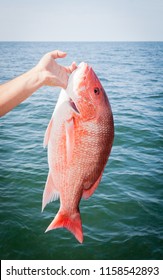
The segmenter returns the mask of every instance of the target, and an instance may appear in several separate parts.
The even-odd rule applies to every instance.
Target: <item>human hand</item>
[[[64,52],[57,50],[55,50],[44,55],[37,65],[36,68],[38,70],[42,77],[43,83],[43,85],[54,86],[58,86],[64,88],[68,87],[67,86],[69,74],[71,74],[77,67],[75,62],[74,62],[69,66],[62,66],[57,63],[55,59],[60,58],[64,58],[67,54]]]
[[[54,59],[66,57],[66,53],[61,51],[57,50],[48,53],[44,55],[38,64],[34,67],[28,71],[12,80],[4,84],[0,85],[0,116],[4,115],[26,99],[43,85],[55,86],[59,86],[65,88],[67,88],[68,76],[71,72],[77,68],[77,67],[74,61],[70,66],[65,67],[58,64]]]

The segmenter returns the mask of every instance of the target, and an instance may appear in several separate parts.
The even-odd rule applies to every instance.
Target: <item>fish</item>
[[[92,67],[85,62],[81,62],[76,69],[70,74],[67,88],[61,90],[57,103],[45,133],[44,140],[44,147],[47,146],[48,152],[48,157],[49,171],[43,194],[42,205],[42,212],[47,204],[60,198],[60,207],[58,212],[50,224],[45,232],[58,228],[64,227],[71,232],[80,243],[83,243],[83,234],[82,223],[79,206],[81,198],[87,199],[93,195],[101,180],[104,169],[106,165],[112,148],[114,136],[114,121],[111,106],[105,91],[100,81],[94,71]]]

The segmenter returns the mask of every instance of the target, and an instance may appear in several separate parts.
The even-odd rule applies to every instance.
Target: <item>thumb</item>
[[[67,54],[68,53],[59,50],[55,50],[51,52],[50,53],[50,54],[53,59],[62,58],[66,56]]]

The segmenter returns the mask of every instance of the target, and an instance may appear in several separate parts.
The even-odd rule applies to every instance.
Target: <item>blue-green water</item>
[[[41,207],[42,195],[48,171],[47,152],[42,146],[44,134],[59,94],[60,90],[56,88],[45,87],[39,90],[31,97],[5,116],[0,119],[0,253],[1,259],[163,259],[163,147],[162,135],[163,123],[163,43],[158,42],[136,43],[51,43],[5,43],[0,43],[0,84],[24,72],[34,66],[45,52],[55,49],[67,50],[68,56],[59,62],[67,66],[75,59],[77,63],[84,61],[91,64],[101,81],[108,95],[112,107],[115,124],[115,138],[112,152],[99,187],[92,197],[86,201],[82,200],[80,204],[84,235],[84,241],[82,245],[78,243],[72,234],[65,229],[57,229],[45,234],[45,230],[59,209],[59,200],[48,205],[42,214]]]

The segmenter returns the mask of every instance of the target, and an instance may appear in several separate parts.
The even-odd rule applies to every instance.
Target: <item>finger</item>
[[[62,58],[66,56],[67,54],[68,53],[59,50],[55,50],[51,52],[50,53],[50,54],[53,59]]]
[[[77,67],[76,62],[74,62],[69,66],[65,67],[65,68],[67,72],[67,73],[71,74]]]

